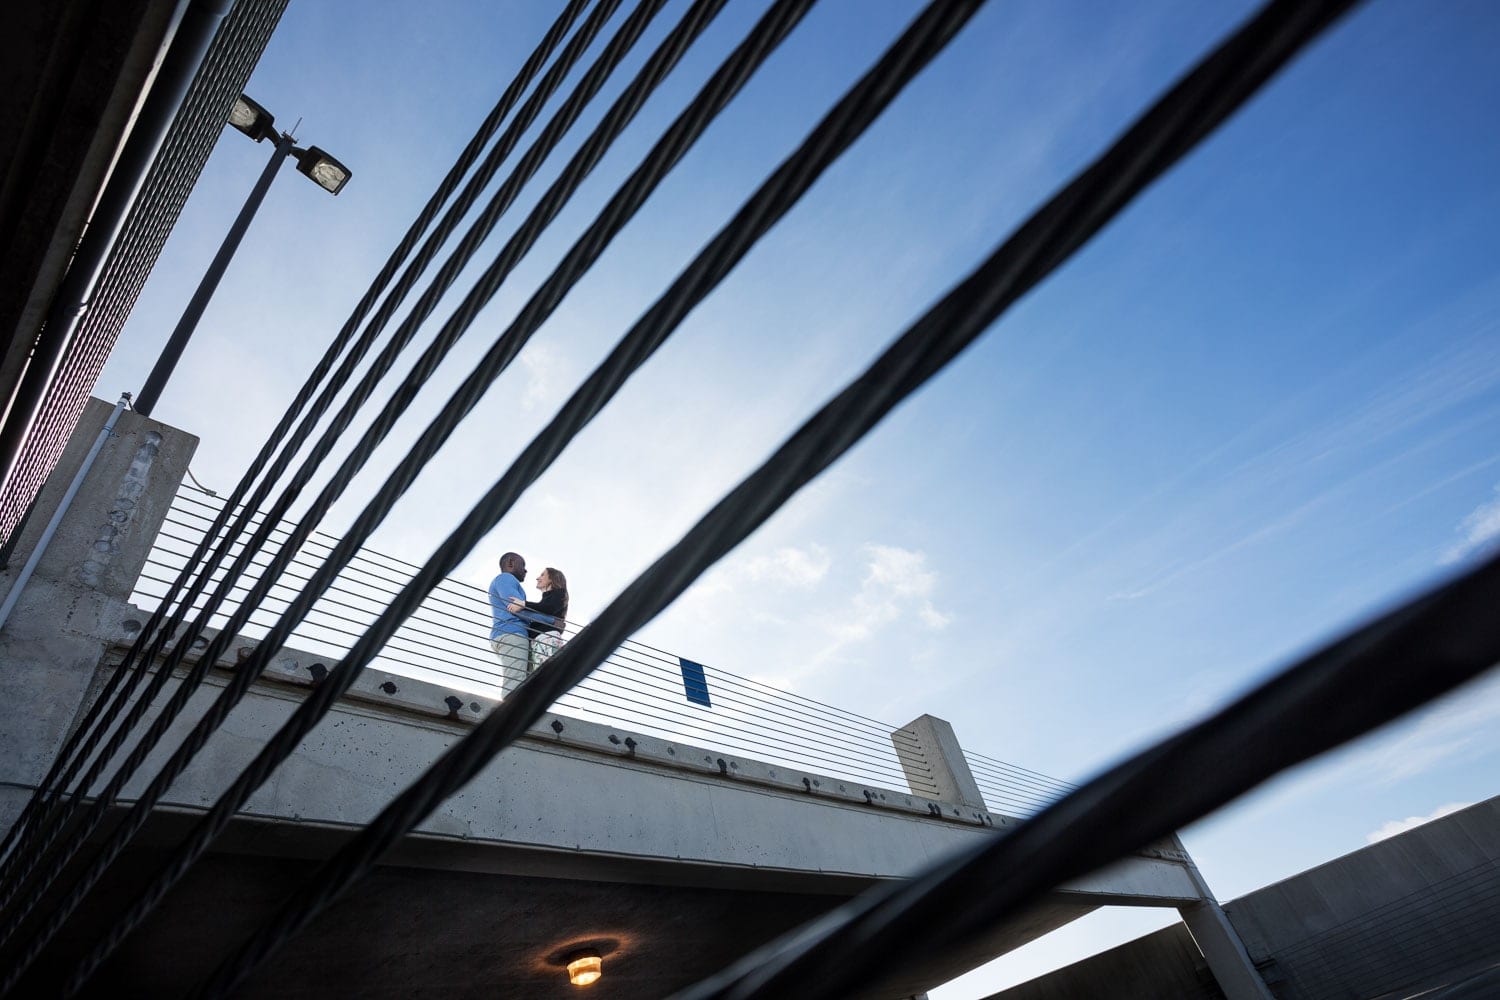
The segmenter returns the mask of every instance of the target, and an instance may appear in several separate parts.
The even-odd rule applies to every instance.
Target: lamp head
[[[330,193],[336,195],[341,191],[350,178],[351,173],[347,167],[318,147],[313,146],[306,149],[299,148],[293,151],[297,161],[297,170],[310,178]]]
[[[250,137],[258,143],[266,138],[275,138],[274,116],[256,102],[241,93],[237,98],[228,118],[228,124]]]

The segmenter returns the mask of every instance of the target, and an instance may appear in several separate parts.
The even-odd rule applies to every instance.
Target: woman
[[[510,610],[526,621],[531,643],[531,656],[528,673],[534,671],[560,647],[561,632],[565,627],[569,601],[566,577],[561,571],[547,566],[537,579],[536,584],[542,593],[539,601],[511,602]]]

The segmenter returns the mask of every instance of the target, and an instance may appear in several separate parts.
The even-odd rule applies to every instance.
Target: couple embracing
[[[489,593],[493,622],[490,638],[492,648],[500,662],[502,694],[506,697],[560,645],[560,634],[565,626],[569,600],[566,577],[558,570],[549,566],[541,572],[536,584],[541,593],[539,601],[528,601],[522,585],[527,573],[525,559],[515,552],[507,552],[499,559],[500,572],[491,583]]]

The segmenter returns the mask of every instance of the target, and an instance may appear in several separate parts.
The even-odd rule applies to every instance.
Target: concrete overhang
[[[545,996],[569,994],[558,956],[591,941],[606,951],[606,976],[592,996],[657,997],[695,981],[883,880],[906,877],[953,851],[1017,822],[1009,817],[738,757],[551,714],[429,818],[370,876],[267,964],[246,996]],[[259,791],[203,860],[95,980],[100,996],[132,983],[142,996],[178,991],[202,978],[328,857],[496,703],[464,692],[372,669]],[[186,832],[327,669],[321,658],[289,649],[281,654],[170,794],[78,920],[56,942],[36,974],[38,985],[55,981],[100,934]],[[1106,904],[1174,906],[1197,897],[1185,866],[1164,853],[1130,859],[1068,886],[960,954],[920,963],[896,980],[871,984],[871,997],[916,995]],[[234,665],[226,659],[195,696],[183,718],[194,720],[221,689]],[[99,624],[126,638],[145,615],[121,604]],[[180,721],[162,745],[174,748],[185,727]],[[157,752],[140,773],[152,775],[165,753]]]

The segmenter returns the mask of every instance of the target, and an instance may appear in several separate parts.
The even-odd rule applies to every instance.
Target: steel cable
[[[768,13],[653,150],[627,184],[546,287],[547,296],[536,296],[523,315],[530,328],[517,321],[500,341],[503,352],[491,349],[489,381],[505,366],[549,312],[670,170],[802,15],[814,0],[783,0]],[[725,1],[699,0],[658,50],[542,200],[537,209],[444,328],[438,340],[451,342],[471,323],[479,308],[491,297],[518,255],[517,247],[528,247],[603,153],[610,140],[631,120],[645,99]],[[439,354],[431,348],[344,465],[298,529],[310,531],[320,507],[331,503],[393,422],[398,403],[404,405],[435,366]],[[246,687],[253,679],[256,668],[248,663],[179,750],[173,762],[189,759],[242,692],[233,690],[243,676]],[[408,485],[424,460],[408,464],[404,483],[393,478],[381,495],[387,509]],[[171,782],[171,761],[130,815],[144,815],[141,805]],[[42,936],[54,934],[61,916],[49,915]],[[97,825],[103,795],[90,811],[89,825]],[[124,767],[135,767],[144,753],[138,745]],[[159,737],[159,717],[142,742]],[[477,394],[463,399],[464,413],[477,401]],[[442,439],[429,439],[430,453],[441,446]],[[118,773],[105,793],[118,792]],[[27,962],[39,947],[33,941]],[[215,642],[229,642],[226,631]],[[364,527],[366,535],[379,518]]]
[[[632,365],[637,366],[665,339],[667,330],[712,288],[763,232],[791,207],[826,165],[848,146],[970,15],[978,2],[938,4],[915,22],[897,45],[819,127],[796,157],[783,166],[629,335],[600,372],[575,395],[566,414],[593,416],[609,396],[600,387],[619,388]],[[703,129],[716,101],[721,106],[731,92],[794,25],[808,5],[784,3],[772,9],[657,146],[669,151],[681,134]],[[260,783],[277,758],[297,743],[296,725],[312,725],[337,695],[339,684],[354,671],[337,669],[317,687],[290,721],[199,827],[183,852],[187,856],[212,837],[213,826],[236,810],[235,800]],[[506,362],[504,336],[421,439],[421,447],[435,450],[454,424],[471,408],[486,381]],[[655,158],[655,150],[568,257],[593,260],[617,206],[640,203],[650,185],[646,169]],[[549,282],[516,321],[535,324],[535,315],[560,299],[560,282]],[[378,497],[343,544],[353,549],[369,531],[381,505]],[[272,635],[258,647],[257,656],[267,656],[283,636]],[[385,490],[400,490],[411,477],[396,473]],[[430,590],[434,582],[423,577],[406,590]],[[352,655],[374,651],[369,633]],[[563,438],[553,430],[553,440],[546,443],[554,458]],[[253,676],[254,669],[245,663],[235,677]],[[144,902],[131,912],[136,920],[150,907]],[[328,576],[338,571],[334,562],[321,571]],[[420,453],[412,454],[413,465],[422,460]],[[163,881],[176,878],[170,870]]]
[[[889,954],[894,941],[913,952],[962,946],[976,934],[1016,913],[1054,885],[1081,876],[1198,819],[1283,770],[1367,732],[1479,675],[1500,660],[1500,622],[1492,613],[1500,594],[1500,557],[1492,560],[1332,643],[1209,718],[1129,759],[1012,831],[894,890],[877,890],[800,932],[798,940],[784,939],[738,963],[734,969],[681,994],[681,998],[842,995],[840,962],[869,963]]]
[[[270,512],[278,518],[290,507],[350,422],[440,297],[468,259],[451,258],[417,306],[365,374]],[[266,538],[269,531],[257,531],[240,552],[190,629],[178,639],[178,644],[154,674],[144,696],[130,710],[124,722],[79,784],[86,791],[102,773],[105,765],[123,745],[126,735],[135,727],[218,606],[228,595],[230,581],[242,574]],[[520,189],[521,183],[533,173],[564,131],[559,123],[571,122],[582,105],[582,99],[572,100],[552,121],[559,128],[547,130],[492,201],[485,215],[470,231],[461,250],[470,256]],[[180,683],[167,704],[94,803],[85,827],[92,828],[102,815],[102,808],[115,796],[182,708],[207,671],[195,667]],[[576,91],[574,97],[601,85],[609,68],[616,64],[665,0],[643,0]],[[555,85],[612,14],[620,0],[602,0],[544,79]],[[285,468],[306,431],[310,430],[322,405],[336,394],[331,385],[307,418],[246,508],[253,508]],[[241,521],[226,535],[182,604],[190,608],[244,525]],[[56,829],[74,811],[64,804],[61,819],[54,820],[40,836],[44,843],[31,851],[34,857],[57,839]],[[164,630],[143,658],[146,663],[153,662],[169,637]],[[275,562],[256,587],[270,587],[280,567]],[[541,86],[522,110],[539,111]],[[62,864],[57,861],[43,881],[50,881]],[[303,520],[309,529],[319,518],[311,513]],[[414,280],[414,269],[409,269],[402,281]],[[506,136],[518,136],[520,129],[510,128]],[[352,371],[354,360],[346,360],[345,371]],[[450,211],[447,219],[456,219],[460,213]],[[428,246],[435,250],[438,241],[429,241]]]
[[[655,53],[577,156],[500,256],[507,270],[520,258],[628,122],[644,100],[723,5],[724,0],[699,0]],[[462,252],[470,255],[539,164],[644,31],[665,0],[642,0],[570,97],[466,239]],[[76,844],[101,822],[105,811],[185,704],[241,621],[237,621],[213,642],[89,809],[72,844]],[[348,482],[411,399],[415,391],[436,366],[442,351],[429,348],[411,376],[355,451],[304,519],[305,530],[310,530]],[[270,526],[290,504],[374,386],[399,351],[394,339],[346,402],[344,408],[271,513]],[[188,738],[192,745],[173,759],[191,758],[239,696],[233,690],[224,692],[209,713],[214,717],[197,725]],[[58,875],[73,852],[65,849],[46,871],[12,918],[10,935]],[[153,677],[151,692],[157,691],[209,619],[212,607],[206,610]],[[229,592],[226,582],[241,573],[265,535],[258,532],[214,593],[217,601]],[[618,0],[604,0],[579,35],[601,27]],[[264,575],[243,614],[269,589],[285,561],[279,561]],[[445,325],[437,341],[445,351],[469,323]],[[54,913],[44,922],[43,937],[49,937],[59,927],[62,914]],[[463,263],[454,258],[446,265],[442,277],[451,283]],[[133,724],[143,717],[147,699],[142,699],[131,711],[126,723]],[[491,296],[505,271],[493,266],[488,274],[495,279],[485,293]],[[157,798],[171,780],[152,782],[147,798]],[[431,288],[418,309],[434,309],[438,297]],[[425,312],[402,325],[408,340]],[[83,782],[86,789],[102,768],[97,761]],[[130,816],[145,816],[139,803]],[[38,948],[34,941],[24,965]],[[109,746],[116,748],[123,741],[114,738]],[[103,864],[89,870],[102,873]],[[47,841],[34,853],[46,851]]]
[[[270,512],[270,519],[240,553],[191,628],[153,676],[146,695],[130,711],[124,724],[80,783],[87,789],[103,770],[103,762],[122,746],[125,733],[143,718],[152,696],[159,691],[232,587],[231,582],[245,570],[279,518],[293,502],[417,328],[512,200],[648,25],[666,0],[643,0],[621,28],[466,237],[460,255],[450,259],[437,280],[358,385]],[[666,74],[688,44],[723,5],[724,0],[699,0],[617,103],[614,114],[592,134],[589,141],[500,256],[506,269],[513,266],[571,194],[649,92]],[[108,806],[185,705],[222,648],[273,584],[292,552],[278,555],[224,633],[189,673],[90,808],[82,827],[92,831]],[[464,328],[450,322],[415,367],[414,371],[304,518],[297,531],[308,533],[370,455]],[[580,53],[613,11],[619,0],[604,0],[570,44],[564,55]],[[56,859],[41,884],[50,883],[66,861]],[[22,915],[34,905],[42,889],[38,887],[21,907]],[[57,838],[54,834],[32,853],[38,854]],[[216,565],[212,562],[200,579],[200,586]],[[227,537],[216,556],[232,547]],[[161,649],[156,645],[147,662]],[[492,267],[491,275],[505,273]]]
[[[618,0],[603,0],[537,87],[416,255],[368,326],[360,345],[372,345],[374,335],[383,329],[402,300],[540,110],[617,7]],[[366,373],[331,425],[342,429],[388,369],[453,280],[530,174],[519,167],[492,201],[483,220],[467,233],[461,254],[450,259],[409,316]],[[284,449],[259,489],[244,506],[251,510],[265,498],[344,384],[367,352],[363,350],[347,359],[292,438],[297,445]],[[254,526],[253,517],[233,524],[182,605],[191,607],[207,582],[207,574],[214,572],[236,543],[245,545],[225,578],[237,578],[248,566],[267,536],[257,533],[246,543],[235,542],[247,526]],[[275,511],[286,512],[338,434],[332,428],[324,433],[320,451],[305,461],[292,486],[281,496]],[[522,160],[530,170],[550,148],[545,140],[534,145],[532,154],[539,158]],[[144,656],[148,662],[161,652],[168,637],[163,635]],[[189,642],[201,626],[200,622],[179,642]],[[209,599],[214,608],[224,596],[221,591]]]
[[[582,681],[617,645],[672,602],[699,576],[971,343],[1008,307],[1074,253],[1140,192],[1227,118],[1279,69],[1349,6],[1353,0],[1276,0],[1177,85],[1107,151],[1029,220],[627,588],[590,624],[353,838],[218,970],[198,995],[217,997],[226,994],[282,942],[304,926],[443,801],[469,781],[502,749],[519,737],[557,697]],[[926,924],[903,920],[904,935],[861,936],[856,960],[850,948],[784,949],[805,959],[801,963],[764,951],[689,993],[692,995],[844,996],[857,977],[905,955],[941,952],[976,926],[962,906],[950,913],[923,909]],[[338,691],[336,682],[378,648],[403,614],[491,528],[519,486],[530,482],[578,427],[556,419],[531,445],[512,469],[463,520],[379,622],[292,717]],[[1481,617],[1492,641],[1479,655],[1440,658],[1451,669],[1424,671],[1415,681],[1431,697],[1491,662],[1500,651],[1500,620],[1488,613],[1500,594],[1500,566],[1490,565],[1479,593],[1465,592],[1466,602],[1445,626]],[[1122,846],[1121,836],[1104,852],[1075,833],[1069,840],[1086,861],[1079,874],[1172,831],[1194,816],[1144,817],[1136,804],[1167,785],[1154,770],[1155,785],[1116,796],[1122,829],[1148,826],[1151,831]],[[966,902],[995,888],[991,880],[952,877],[959,864],[941,865],[930,879],[869,893],[854,905],[877,910],[883,900],[931,895],[930,882],[946,877],[946,895]],[[1057,843],[1066,831],[1051,826],[1075,811],[1094,783],[1055,805],[1019,829],[1048,828],[1040,848]],[[1034,893],[1068,877],[1057,866],[1007,865],[1007,875]],[[1307,726],[1303,739],[1330,745],[1360,730],[1333,726],[1343,734],[1330,742],[1322,726]],[[934,3],[918,22],[938,10],[958,23],[973,10]],[[1229,754],[1230,769],[1249,770],[1249,754]],[[803,931],[797,941],[827,935],[841,917],[818,924],[824,935]],[[272,755],[286,728],[267,746],[258,762]],[[1405,700],[1389,707],[1391,715],[1414,702]],[[985,846],[1018,842],[1016,834]],[[1018,895],[1010,882],[1003,894],[1008,900]]]
[[[403,237],[320,360],[222,508],[231,513],[250,488],[316,389],[348,344],[350,338],[491,137],[572,24],[591,0],[571,0],[533,51]],[[75,757],[87,758],[96,744],[101,713],[106,727],[129,694],[111,703],[109,714],[103,710],[128,670],[122,666],[107,682],[61,750],[23,812],[0,845],[0,858],[31,825],[44,796],[58,786],[58,778],[72,765]],[[162,621],[173,594],[181,590],[231,515],[225,512],[207,533],[194,558],[138,636],[131,652],[137,657]],[[60,784],[64,789],[76,773],[76,766]],[[11,868],[0,868],[0,883]],[[361,355],[369,347],[356,347]],[[175,626],[175,622],[167,627],[167,636]],[[133,689],[138,680],[132,679],[129,686]]]
[[[470,183],[433,232],[357,342],[288,442],[246,506],[253,509],[268,493],[370,347],[398,303],[436,253],[446,235],[469,207],[461,200],[475,196],[480,186]],[[362,402],[413,335],[418,324],[435,305],[439,293],[431,287],[416,309],[422,315],[405,323],[371,366],[319,443],[319,449],[304,464],[273,510],[280,513],[288,508]],[[492,170],[519,139],[522,132],[612,15],[620,0],[602,0],[572,39],[487,157],[483,170]],[[79,784],[79,794],[87,791],[113,758],[169,678],[181,651],[199,635],[205,619],[201,618],[180,639],[166,666],[154,674],[145,692]],[[143,656],[135,656],[150,626],[138,636],[124,667],[155,660],[246,524],[239,520],[228,530],[194,582],[175,617],[159,632]],[[491,202],[490,213],[471,230],[464,250],[471,255],[479,241],[477,235],[485,224],[491,227],[529,174],[523,167],[534,171],[544,154],[561,134],[553,131],[533,145],[534,158],[525,160]],[[58,828],[75,810],[66,803],[53,807],[38,837],[44,844],[29,851],[32,859],[56,839]],[[202,678],[190,672],[174,694],[173,707],[166,714],[175,715]],[[231,577],[239,575],[264,538],[257,533],[228,572]],[[435,285],[454,280],[461,265],[450,258]],[[137,670],[110,710],[116,713],[139,681]],[[88,754],[84,751],[71,767],[67,778],[70,782]],[[155,622],[165,611],[164,603],[152,617]],[[211,604],[223,599],[223,590],[217,590]],[[649,0],[645,6],[660,6],[659,0]],[[644,27],[637,21],[631,21],[632,28]],[[461,176],[461,172],[450,172],[451,178]],[[93,735],[94,745],[103,735]],[[615,57],[624,54],[612,48]],[[192,566],[183,568],[186,577]],[[588,79],[599,82],[593,73]]]
[[[492,201],[484,217],[469,232],[462,252],[470,256],[521,188],[575,118],[583,106],[632,45],[665,0],[643,0],[568,101]],[[441,295],[468,259],[450,258],[436,282],[363,378],[271,512],[280,516],[291,504],[362,404]],[[602,0],[572,40],[489,156],[485,169],[492,169],[515,141],[546,98],[608,20],[620,0]],[[90,788],[163,685],[227,592],[223,579],[207,607],[152,678],[146,694],[130,711],[121,727],[81,782],[81,789]],[[100,805],[113,798],[178,713],[202,679],[203,672],[195,669],[180,683],[171,700],[97,800],[85,825],[92,828],[101,814]],[[263,497],[297,449],[297,445],[335,394],[336,384],[324,392],[258,491],[246,505],[251,509]],[[192,604],[243,526],[241,521],[227,534],[183,603],[184,609]],[[224,579],[233,579],[243,572],[266,535],[258,532],[241,552]],[[418,262],[441,243],[438,233],[456,223],[466,207],[456,203],[419,255]],[[168,636],[164,630],[143,660],[149,664],[159,654]],[[54,820],[42,846],[33,850],[35,856],[56,840],[55,831],[63,820]],[[414,281],[419,268],[412,266],[396,287],[401,292]],[[394,292],[373,323],[389,316]],[[350,356],[340,374],[348,376],[358,359]],[[480,185],[470,185],[464,194],[476,193]],[[44,881],[55,875],[59,861]]]
[[[760,233],[769,228],[837,155],[847,148],[925,65],[940,52],[983,1],[940,0],[930,5],[779,169],[651,309],[437,551],[386,614],[314,691],[182,846],[168,873],[182,870],[242,800],[296,744],[348,685],[404,617],[538,475],[667,335],[667,323],[679,321],[731,267]],[[670,601],[697,574],[675,574],[663,561],[606,610],[606,619],[587,627],[435,766],[462,784],[482,762],[469,754],[499,732],[504,741],[514,738],[518,721],[521,730],[628,636],[621,607],[642,601],[664,607],[642,589],[665,580]],[[299,927],[370,860],[369,849],[378,856],[395,827],[415,822],[450,791],[434,791],[448,782],[424,782],[406,792],[383,814],[384,822],[369,828],[324,871],[323,890],[313,889],[310,910],[299,906],[308,896],[300,894],[281,914]],[[214,996],[231,987],[289,927],[281,922],[256,940],[208,986]],[[731,497],[727,508],[745,512],[741,489]],[[751,517],[763,521],[775,505],[756,505]],[[696,531],[689,544],[698,544],[702,533]]]

